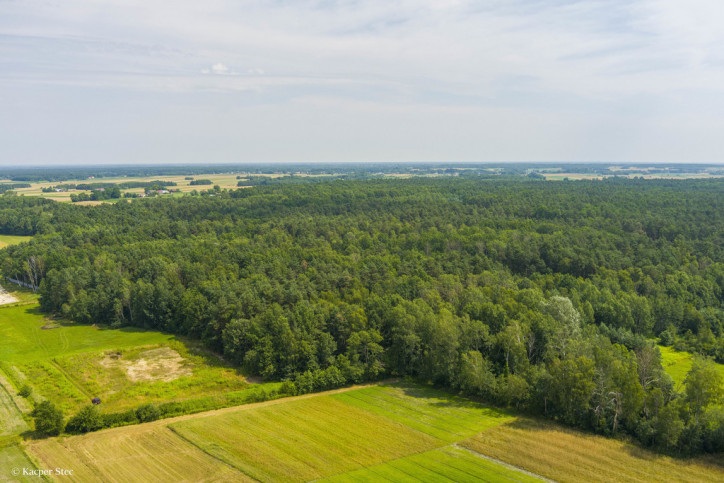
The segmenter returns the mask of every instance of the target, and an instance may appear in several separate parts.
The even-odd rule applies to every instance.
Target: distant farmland
[[[722,481],[723,469],[700,460],[676,461],[624,443],[513,416],[502,411],[426,387],[410,384],[390,384],[363,388],[352,388],[232,408],[83,435],[28,443],[27,450],[44,467],[66,467],[79,469],[70,481],[128,481],[156,479],[212,480],[305,481],[327,478],[338,481],[535,481],[539,476],[567,481],[654,481],[659,480]]]

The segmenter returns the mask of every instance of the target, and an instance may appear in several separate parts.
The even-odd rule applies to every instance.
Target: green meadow
[[[658,347],[661,353],[661,362],[664,369],[672,378],[676,387],[682,387],[688,373],[692,367],[694,355],[688,352],[682,351],[678,351],[671,347],[663,346],[659,345]],[[724,379],[724,364],[715,365]]]
[[[0,249],[1,249],[7,246],[16,244],[28,241],[33,237],[29,236],[24,236],[8,235],[0,234]]]

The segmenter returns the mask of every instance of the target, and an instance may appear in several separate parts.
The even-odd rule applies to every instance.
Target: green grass
[[[658,345],[662,358],[661,362],[664,369],[672,378],[676,386],[682,385],[686,377],[692,366],[693,356],[691,353],[677,351],[670,347]]]
[[[367,468],[333,476],[322,481],[333,483],[340,482],[377,482],[381,481],[400,482],[430,482],[434,481],[447,482],[538,482],[542,480],[520,471],[507,467],[485,458],[474,452],[453,446],[443,448],[414,455]]]
[[[1,249],[7,246],[17,244],[28,241],[33,238],[30,236],[26,236],[4,235],[0,234],[0,249]]]
[[[667,374],[671,376],[674,382],[677,387],[683,384],[689,371],[691,370],[694,356],[690,352],[678,351],[671,347],[664,346],[658,345],[662,358],[662,365]],[[724,379],[724,364],[717,364],[715,365]]]
[[[135,328],[112,329],[101,326],[97,327],[61,321],[52,321],[58,328],[43,331],[42,327],[49,323],[39,311],[37,305],[20,306],[0,308],[0,338],[3,342],[0,346],[0,361],[8,361],[14,363],[47,359],[83,352],[158,344],[174,340],[174,336]]]
[[[337,394],[332,397],[349,404],[385,417],[444,441],[451,442],[462,440],[488,428],[512,419],[510,415],[504,411],[484,406],[463,398],[453,396],[445,392],[410,384],[398,384],[391,386],[379,386],[356,391]]]
[[[209,417],[196,418],[169,425],[172,430],[204,451],[229,464],[251,477],[261,481],[299,481],[315,479],[380,463],[395,458],[445,445],[441,441],[383,417],[354,407],[329,396],[320,396],[270,405]]]
[[[19,433],[29,429],[27,424],[24,419],[21,412],[13,400],[13,398],[6,388],[0,383],[0,436]]]
[[[31,469],[35,469],[35,467],[22,450],[17,446],[9,446],[0,448],[0,481],[5,481],[34,482],[41,481],[45,478],[36,476],[14,476],[11,471],[18,468],[21,472],[23,468]]]

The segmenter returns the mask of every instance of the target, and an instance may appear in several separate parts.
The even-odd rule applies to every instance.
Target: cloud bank
[[[711,0],[513,1],[374,1],[184,1],[14,1],[0,0],[0,164],[125,162],[406,161],[543,161],[723,162],[719,129],[724,125],[724,8]]]

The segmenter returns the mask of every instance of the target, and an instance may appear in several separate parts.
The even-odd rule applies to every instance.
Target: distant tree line
[[[32,241],[0,250],[0,271],[17,279],[39,278],[42,310],[81,322],[150,328],[196,338],[253,374],[289,382],[299,394],[387,376],[408,376],[606,435],[627,434],[648,446],[688,454],[724,451],[723,381],[713,362],[724,360],[724,180],[652,181],[619,179],[552,183],[525,177],[464,177],[456,178],[289,183],[234,190],[213,190],[214,196],[190,196],[95,206],[87,209],[32,198],[0,197],[0,233],[37,235]],[[699,354],[684,384],[678,388],[663,369],[655,339]],[[35,270],[27,271],[32,256]]]

